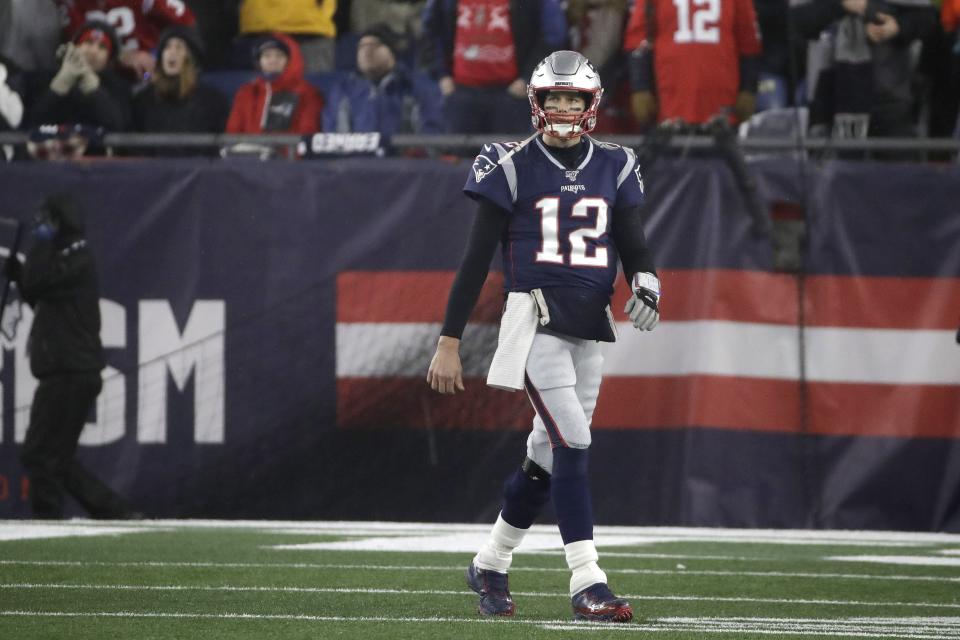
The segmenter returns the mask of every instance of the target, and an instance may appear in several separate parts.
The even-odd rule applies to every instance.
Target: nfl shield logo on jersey
[[[487,156],[481,154],[477,156],[472,166],[475,175],[475,179],[477,183],[481,182],[482,180],[496,169],[497,165],[490,160]]]
[[[567,170],[565,173],[566,178],[572,182],[576,181],[580,170]]]

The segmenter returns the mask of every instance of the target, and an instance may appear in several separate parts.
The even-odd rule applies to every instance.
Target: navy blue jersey
[[[584,143],[590,146],[577,169],[568,169],[552,156],[538,138],[511,157],[505,158],[517,143],[486,144],[474,162],[463,191],[471,197],[485,197],[510,213],[509,225],[502,243],[505,290],[510,291],[529,291],[536,288],[559,287],[584,287],[610,297],[617,272],[618,256],[611,237],[612,214],[615,208],[639,205],[643,200],[643,184],[633,150],[616,145],[597,141],[585,136]]]

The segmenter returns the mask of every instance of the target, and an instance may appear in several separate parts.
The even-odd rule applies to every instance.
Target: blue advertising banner
[[[499,505],[499,479],[520,462],[532,412],[523,396],[485,389],[482,381],[496,337],[499,274],[493,273],[464,339],[468,392],[453,399],[431,395],[423,382],[474,207],[460,191],[470,164],[425,160],[357,158],[310,162],[156,160],[0,166],[4,215],[27,219],[46,194],[73,191],[87,207],[89,240],[99,264],[107,361],[104,390],[81,440],[81,459],[150,516],[312,518],[489,521]],[[756,235],[728,168],[711,159],[662,160],[647,183],[650,201],[646,231],[664,283],[663,323],[647,337],[621,327],[620,340],[606,352],[605,377],[594,423],[594,474],[601,486],[617,486],[629,503],[595,495],[597,518],[601,523],[960,530],[960,349],[952,343],[960,310],[960,171],[955,167],[835,162],[801,172],[789,158],[753,162],[762,198],[771,209],[806,206],[805,277],[776,271],[771,240]],[[27,486],[18,459],[35,383],[27,367],[26,336],[32,312],[26,306],[16,334],[3,340],[0,517],[28,517]],[[620,282],[613,307],[622,308],[626,290]]]

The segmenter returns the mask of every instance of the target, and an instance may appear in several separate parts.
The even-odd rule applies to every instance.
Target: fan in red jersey
[[[138,79],[153,71],[157,60],[152,52],[156,46],[162,31],[172,25],[194,26],[196,19],[184,0],[56,0],[61,12],[61,18],[66,37],[70,39],[82,25],[91,20],[100,20],[113,25],[121,44],[120,63],[135,73]]]
[[[755,11],[751,0],[637,0],[624,39],[624,50],[630,53],[633,112],[641,125],[676,119],[692,124],[702,124],[721,112],[732,110],[740,121],[749,117],[754,109],[758,69],[758,56],[761,49]]]

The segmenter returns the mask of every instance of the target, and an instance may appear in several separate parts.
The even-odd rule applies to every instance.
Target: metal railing
[[[748,137],[738,139],[739,146],[746,152],[806,151],[811,152],[925,152],[954,153],[960,152],[960,138],[875,138],[857,139]],[[166,134],[152,133],[106,133],[102,139],[102,145],[109,149],[121,150],[151,148],[161,151],[166,148],[191,149],[221,149],[240,144],[255,145],[288,150],[286,157],[292,158],[303,137],[295,134],[218,134],[196,133]],[[390,139],[390,146],[395,149],[422,149],[471,155],[490,141],[512,140],[521,137],[515,134],[460,135],[455,134],[425,135],[397,134]],[[677,149],[706,149],[715,145],[714,137],[704,135],[681,134],[674,135],[667,145]],[[634,148],[641,147],[648,138],[638,135],[602,135],[603,140]],[[25,145],[30,137],[27,132],[2,132],[0,136],[0,145]]]

